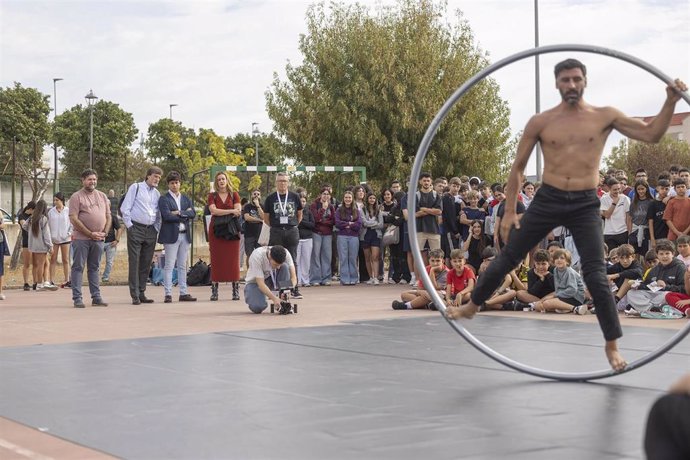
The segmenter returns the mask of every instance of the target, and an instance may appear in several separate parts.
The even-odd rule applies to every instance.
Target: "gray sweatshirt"
[[[23,229],[28,232],[29,237],[28,242],[28,248],[30,252],[42,253],[46,253],[51,249],[53,245],[52,243],[50,229],[47,217],[42,216],[40,220],[38,235],[35,237],[31,229],[31,222],[34,217],[33,215],[25,221],[22,226]]]
[[[570,267],[567,267],[563,270],[555,268],[553,273],[556,296],[560,298],[573,298],[583,303],[585,299],[584,294],[584,284],[581,276],[575,270]]]
[[[384,226],[383,217],[381,210],[379,212],[376,216],[371,216],[371,218],[365,209],[361,210],[362,222],[362,227],[360,228],[359,239],[363,240],[366,233],[368,229],[372,229],[376,230],[378,238],[382,238],[382,230]]]

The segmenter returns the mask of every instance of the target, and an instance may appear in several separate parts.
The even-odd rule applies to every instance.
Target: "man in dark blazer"
[[[160,211],[162,223],[158,238],[158,242],[164,245],[165,254],[164,277],[165,303],[172,303],[172,279],[173,267],[177,269],[177,276],[179,291],[179,301],[197,301],[187,291],[186,266],[191,240],[191,227],[195,214],[192,202],[190,198],[180,193],[181,177],[179,173],[171,170],[166,179],[169,191],[160,197],[158,205]]]

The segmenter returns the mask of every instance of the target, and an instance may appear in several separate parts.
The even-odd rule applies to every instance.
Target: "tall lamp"
[[[92,169],[94,168],[93,147],[93,105],[95,104],[95,100],[99,98],[94,94],[92,88],[85,97],[88,106],[90,110],[90,125],[89,148],[89,152],[90,168]]]

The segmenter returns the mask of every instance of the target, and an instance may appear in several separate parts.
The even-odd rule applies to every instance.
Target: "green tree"
[[[263,166],[266,165],[282,165],[286,159],[283,153],[283,145],[279,139],[273,134],[268,134],[262,133],[256,138],[246,133],[239,133],[234,136],[228,136],[225,141],[225,146],[227,151],[231,151],[241,155],[247,165],[256,165],[255,149],[258,139],[259,155],[259,164]]]
[[[196,135],[193,129],[183,126],[181,122],[172,120],[169,118],[163,118],[149,125],[147,133],[147,137],[144,144],[149,158],[166,172],[173,170],[179,171],[185,181],[194,171],[189,172],[183,161],[179,156],[185,145],[188,138],[194,138]]]
[[[619,145],[613,148],[611,153],[606,159],[607,168],[621,169],[631,174],[639,168],[643,168],[647,171],[651,184],[655,185],[658,174],[667,170],[672,165],[690,165],[690,145],[685,141],[673,139],[665,135],[658,144],[652,144],[624,139],[620,141]]]
[[[125,154],[130,155],[130,146],[136,138],[138,131],[134,123],[132,114],[121,109],[119,105],[109,101],[101,100],[93,105],[93,143],[94,169],[98,172],[99,178],[104,181],[117,181],[123,178]],[[64,155],[60,160],[64,167],[63,171],[66,177],[78,177],[84,169],[89,167],[90,109],[81,105],[77,105],[57,116],[54,123],[54,138],[58,145],[64,149]]]
[[[17,154],[17,161],[26,171],[34,168],[35,151],[34,142],[40,152],[47,142],[50,134],[50,125],[48,121],[48,116],[50,112],[49,97],[36,89],[24,87],[16,81],[12,87],[0,88],[0,138],[7,150],[14,139],[20,145],[16,150]],[[38,154],[39,161],[42,155]]]
[[[281,81],[275,73],[271,89],[266,94],[268,112],[276,127],[276,133],[286,141],[285,154],[302,164],[367,165],[369,179],[378,184],[395,177],[402,178],[409,173],[418,146],[429,124],[447,97],[471,76],[488,64],[485,54],[474,45],[472,31],[458,11],[452,24],[445,21],[447,5],[429,0],[400,0],[394,7],[380,7],[374,15],[365,6],[337,3],[313,5],[307,12],[307,34],[300,37],[299,48],[304,59],[299,66],[286,66],[287,81]],[[486,79],[473,88],[454,108],[439,129],[427,155],[424,168],[436,175],[472,174],[491,179],[498,178],[511,160],[511,147],[508,106],[498,95],[498,86],[494,80]]]

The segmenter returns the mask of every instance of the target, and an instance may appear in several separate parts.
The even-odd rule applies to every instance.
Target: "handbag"
[[[230,215],[222,215],[220,216],[215,216],[213,222],[214,236],[228,240],[240,240],[240,225],[239,220],[237,217]]]
[[[382,244],[384,247],[387,246],[398,244],[400,240],[400,227],[394,225],[390,225],[386,230],[382,238]]]
[[[262,226],[258,240],[258,244],[261,246],[266,246],[269,244],[270,238],[270,226],[262,222]]]

